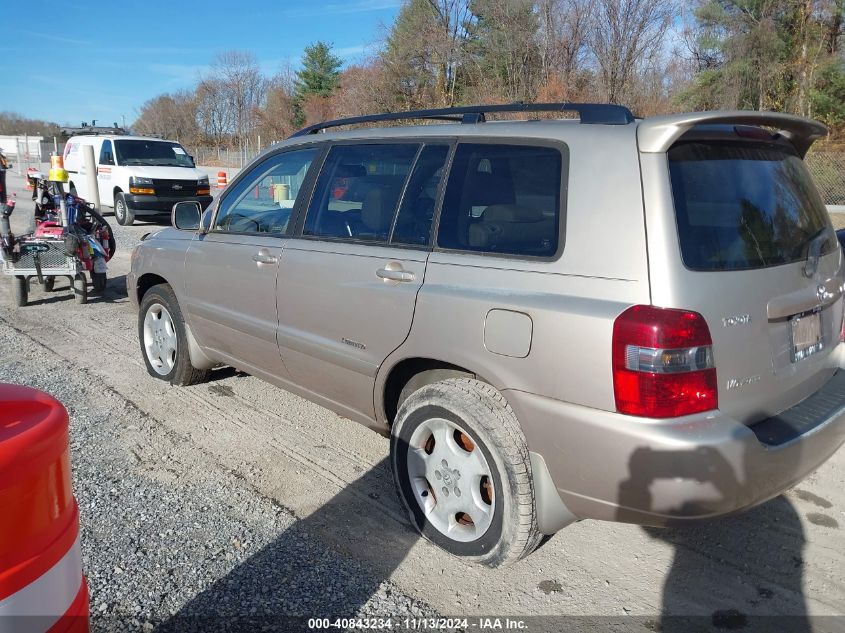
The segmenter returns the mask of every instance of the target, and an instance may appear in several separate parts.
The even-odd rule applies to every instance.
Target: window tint
[[[419,147],[415,144],[384,144],[380,145],[354,145],[336,146],[331,149],[318,179],[314,195],[306,217],[304,235],[371,241],[387,241],[402,189]]]
[[[451,168],[443,203],[438,234],[438,246],[445,248],[527,256],[552,256],[558,249],[562,156],[559,150],[546,147],[482,144],[459,144]]]
[[[219,231],[281,234],[285,232],[294,206],[309,167],[319,150],[314,148],[286,152],[270,157],[253,169],[249,175],[239,181],[222,202],[216,219],[215,230]]]
[[[110,140],[104,140],[102,145],[100,154],[98,164],[103,165],[113,165],[114,163],[112,149],[112,144]]]
[[[442,179],[449,150],[448,145],[428,145],[421,152],[415,164],[414,170],[407,187],[395,225],[391,241],[398,244],[429,245],[431,240],[431,227],[439,186]]]
[[[784,146],[722,142],[701,143],[691,142],[678,145],[669,150],[670,173],[683,261],[688,268],[706,271],[760,268],[798,261],[807,258],[808,243],[823,230],[831,234],[821,250],[824,254],[836,248],[836,241],[823,203],[802,160]]]

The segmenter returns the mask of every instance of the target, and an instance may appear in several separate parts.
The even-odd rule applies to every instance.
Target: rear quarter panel
[[[471,371],[500,390],[510,389],[529,392],[589,407],[614,410],[611,358],[611,337],[614,318],[630,305],[649,302],[648,272],[641,185],[634,126],[563,125],[538,128],[553,133],[569,147],[569,176],[561,222],[563,249],[558,260],[534,260],[434,250],[431,254],[409,337],[385,362],[376,385],[376,397],[380,400],[388,370],[403,358],[422,357],[448,362]],[[530,352],[520,359],[490,351],[485,344],[485,319],[494,308],[527,314],[531,321]],[[377,401],[376,412],[383,412],[382,402]]]

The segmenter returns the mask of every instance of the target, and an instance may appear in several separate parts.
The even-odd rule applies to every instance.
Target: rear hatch
[[[663,205],[657,191],[646,188],[647,208],[650,201],[664,210],[647,211],[647,221],[665,224],[665,230],[650,231],[649,252],[652,275],[652,300],[655,305],[693,310],[705,316],[713,341],[713,358],[717,372],[719,409],[746,424],[780,413],[815,392],[835,373],[837,354],[831,354],[840,342],[843,316],[842,293],[842,253],[827,212],[801,156],[810,144],[756,127],[720,123],[688,126],[673,137],[660,161],[653,155],[643,161],[645,183],[647,164],[652,170],[662,163],[664,181]]]

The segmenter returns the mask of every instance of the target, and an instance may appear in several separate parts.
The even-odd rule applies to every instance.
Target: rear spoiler
[[[828,134],[827,127],[816,121],[792,115],[770,112],[736,110],[738,111],[710,111],[653,117],[639,121],[637,132],[638,144],[641,152],[650,153],[661,153],[666,151],[686,132],[694,126],[702,124],[729,124],[762,126],[777,129],[780,135],[790,141],[802,158],[814,142]]]

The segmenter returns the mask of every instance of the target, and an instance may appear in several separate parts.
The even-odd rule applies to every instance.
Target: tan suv
[[[128,280],[129,296],[139,307],[138,327],[143,356],[151,376],[182,386],[202,381],[216,365],[233,365],[391,436],[393,475],[413,523],[426,537],[454,554],[491,566],[511,562],[529,553],[543,536],[584,517],[662,526],[730,513],[768,500],[795,484],[829,458],[845,440],[845,374],[843,367],[843,258],[827,214],[802,160],[811,143],[827,131],[816,122],[785,115],[753,112],[705,112],[637,120],[623,106],[547,104],[456,108],[341,120],[308,128],[256,158],[203,214],[194,202],[174,206],[173,228],[160,231],[135,248]],[[485,122],[490,111],[571,110],[577,119]],[[401,119],[453,119],[449,124],[361,129],[326,133],[335,126]]]

